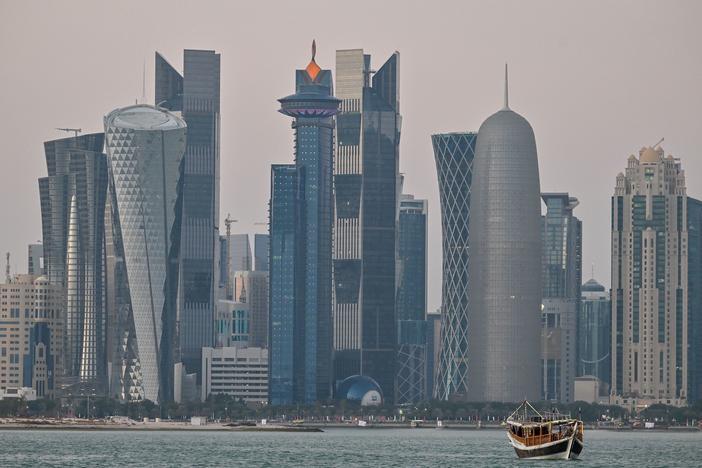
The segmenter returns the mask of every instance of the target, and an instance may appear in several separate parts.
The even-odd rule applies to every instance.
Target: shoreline
[[[389,423],[381,424],[371,424],[364,426],[342,423],[319,424],[311,423],[300,425],[273,424],[250,426],[246,425],[234,426],[229,426],[223,423],[210,423],[200,426],[195,426],[185,422],[136,422],[131,424],[123,423],[47,420],[32,421],[28,420],[0,422],[0,431],[7,430],[57,430],[80,431],[139,431],[240,432],[323,432],[327,429],[355,429],[359,430],[388,429],[407,429],[461,431],[492,431],[505,430],[503,426],[497,425],[485,425],[478,427],[473,424],[447,424],[440,428],[430,424],[412,427],[408,424]],[[687,426],[679,426],[666,428],[634,429],[630,427],[605,427],[585,426],[586,431],[602,431],[648,433],[679,433],[702,432],[699,427]]]

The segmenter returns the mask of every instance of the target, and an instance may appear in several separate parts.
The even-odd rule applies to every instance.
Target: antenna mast
[[[11,283],[11,277],[10,258],[10,252],[6,252],[6,283]]]

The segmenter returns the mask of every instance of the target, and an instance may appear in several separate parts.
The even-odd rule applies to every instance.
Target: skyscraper
[[[507,82],[505,77],[505,103],[503,108],[488,118],[479,129],[476,146],[471,193],[470,216],[469,306],[468,347],[468,400],[513,402],[525,399],[538,400],[541,395],[539,364],[540,358],[541,256],[540,196],[537,154],[533,130],[527,121],[508,107]]]
[[[438,176],[441,211],[442,235],[442,287],[441,340],[439,364],[435,371],[434,398],[446,400],[453,396],[466,396],[468,381],[467,355],[468,349],[468,283],[470,198],[477,133],[467,132],[431,135]]]
[[[632,155],[628,158],[626,171],[617,175],[612,205],[612,394],[614,402],[620,404],[649,404],[658,403],[682,405],[687,404],[690,355],[689,329],[692,309],[690,304],[688,226],[689,212],[684,173],[678,160],[669,155],[665,157],[662,147],[657,146],[641,148],[638,158]]]
[[[579,202],[575,197],[571,197],[566,193],[543,193],[542,198],[546,207],[546,213],[542,220],[543,255],[542,260],[543,301],[542,318],[541,357],[543,400],[565,402],[572,402],[576,372],[577,334],[577,321],[580,302],[580,296],[582,252],[582,225],[580,220],[574,216],[573,211]]]
[[[428,204],[427,200],[414,199],[413,195],[403,194],[400,201],[398,248],[399,255],[397,309],[398,333],[397,384],[395,401],[399,404],[423,401],[427,398],[426,372],[427,358],[426,334],[427,282],[427,230]]]
[[[270,232],[269,347],[269,402],[274,405],[290,404],[294,401],[293,382],[295,378],[301,378],[295,374],[300,355],[295,353],[297,332],[296,319],[296,295],[297,283],[296,260],[298,244],[297,227],[297,200],[298,172],[295,165],[272,165],[271,170],[271,195],[269,211],[270,215]]]
[[[427,327],[426,334],[427,360],[426,371],[427,399],[432,399],[435,394],[434,387],[436,379],[435,375],[439,367],[439,360],[441,345],[441,312],[428,312],[426,318]]]
[[[229,247],[228,252],[230,256],[230,275],[236,271],[248,271],[252,270],[252,257],[248,234],[231,234],[229,241]]]
[[[211,346],[213,342],[213,328],[218,269],[219,210],[220,76],[220,54],[207,50],[184,50],[184,72],[182,76],[157,52],[155,58],[156,82],[155,99],[157,105],[174,111],[181,110],[183,119],[187,122],[187,145],[184,158],[182,187],[183,197],[183,207],[180,254],[180,280],[178,290],[178,347],[180,358],[189,372],[200,372],[202,347]]]
[[[104,134],[98,133],[45,142],[45,148],[48,176],[38,180],[41,203],[43,245],[46,273],[51,283],[65,289],[64,313],[65,317],[64,349],[62,371],[58,384],[61,388],[71,386],[74,392],[81,393],[81,385],[103,390],[106,383],[106,316],[105,312],[103,247],[104,237],[104,215],[107,186],[107,168],[105,155],[102,153]]]
[[[689,350],[688,357],[688,402],[699,402],[702,398],[702,201],[689,197],[687,197],[688,239],[688,336]]]
[[[253,347],[268,348],[269,288],[269,280],[267,271],[238,271],[234,273],[234,298],[248,304],[249,309],[250,333],[249,344]]]
[[[117,270],[108,273],[115,276],[109,282],[116,290],[112,293],[115,309],[111,314],[114,321],[111,360],[113,373],[111,394],[117,394],[126,400],[147,399],[158,403],[173,399],[173,372],[176,355],[178,260],[181,227],[183,154],[185,150],[186,124],[182,119],[164,109],[146,105],[136,105],[115,110],[105,117],[106,148],[110,167],[112,240],[116,244],[110,247]]]
[[[581,295],[582,299],[578,315],[577,334],[577,361],[576,376],[592,376],[597,377],[606,389],[605,394],[609,394],[611,363],[611,305],[608,293],[603,286],[593,279],[589,279],[581,288]]]
[[[294,195],[295,250],[294,325],[292,340],[294,360],[292,393],[285,396],[283,401],[310,403],[328,399],[331,393],[332,259],[332,171],[334,147],[334,116],[337,112],[339,101],[333,95],[332,75],[330,70],[322,70],[315,61],[315,45],[313,41],[312,59],[305,69],[296,71],[296,93],[280,99],[280,112],[295,119],[292,126],[295,131],[295,167],[297,182]],[[271,367],[277,365],[276,360],[287,358],[277,353],[276,346],[271,346]],[[271,207],[271,237],[278,221]],[[274,389],[271,381],[271,397],[279,395],[280,389]],[[279,266],[271,262],[271,277],[275,274],[272,269]],[[271,288],[280,286],[277,281],[271,284]],[[271,307],[280,305],[271,301]],[[271,341],[277,337],[272,333]]]
[[[393,53],[375,73],[371,68],[371,56],[364,53],[362,49],[336,51],[336,96],[341,99],[341,111],[337,118],[337,144],[334,168],[335,223],[334,262],[334,378],[336,382],[357,374],[371,377],[380,385],[386,401],[391,402],[395,395],[397,333],[396,328],[396,227],[398,214],[399,148],[401,121],[399,102],[399,52]]]
[[[45,274],[44,261],[44,255],[43,246],[40,242],[35,244],[28,244],[28,265],[27,274],[32,275],[39,276]]]
[[[254,270],[259,271],[268,271],[269,267],[269,235],[265,234],[254,234]]]

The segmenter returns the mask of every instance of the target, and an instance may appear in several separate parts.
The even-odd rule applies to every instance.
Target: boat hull
[[[562,460],[578,458],[583,448],[583,444],[578,438],[574,437],[563,439],[553,442],[536,446],[526,446],[513,439],[512,437],[508,436],[513,447],[518,457],[526,459],[555,459]]]

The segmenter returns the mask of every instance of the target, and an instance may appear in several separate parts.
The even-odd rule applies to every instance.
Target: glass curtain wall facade
[[[611,306],[609,294],[601,284],[597,283],[593,278],[581,286],[581,301],[577,324],[577,343],[578,347],[576,376],[595,376],[601,381],[602,395],[608,395],[611,378]]]
[[[542,198],[546,207],[546,213],[542,220],[543,257],[542,261],[543,293],[541,357],[543,400],[567,403],[572,401],[574,392],[574,379],[576,375],[577,331],[577,318],[579,314],[582,254],[582,222],[572,213],[579,201],[565,193],[543,193]]]
[[[332,346],[331,342],[332,276],[332,170],[334,147],[334,119],[339,103],[333,96],[332,71],[322,69],[314,62],[315,47],[313,43],[312,60],[305,69],[296,71],[296,93],[280,99],[280,112],[294,119],[292,127],[295,131],[295,164],[298,180],[296,197],[295,268],[296,282],[293,339],[293,376],[292,401],[296,403],[311,403],[330,399],[331,393],[331,366]],[[272,350],[271,361],[275,361],[281,357]]]
[[[638,158],[633,155],[629,157],[625,173],[617,176],[612,205],[612,384],[611,393],[616,404],[628,404],[635,399],[638,405],[660,403],[685,406],[688,397],[689,335],[688,218],[688,211],[684,172],[678,159],[664,155],[663,148],[642,147]]]
[[[399,103],[399,53],[395,52],[371,77],[371,56],[363,53],[362,49],[336,51],[336,90],[342,104],[337,120],[337,145],[334,168],[335,223],[334,262],[334,381],[339,382],[350,376],[359,374],[373,378],[380,386],[388,403],[395,397],[397,339],[396,320],[396,274],[399,165],[399,146],[401,123]]]
[[[121,395],[125,399],[146,399],[161,403],[173,399],[173,379],[176,321],[176,299],[178,279],[178,251],[180,243],[180,218],[182,187],[182,166],[186,143],[186,124],[181,118],[161,108],[145,105],[137,105],[115,110],[105,117],[106,146],[110,167],[112,222],[116,221],[117,233],[111,237],[121,243],[113,250],[123,255],[122,285],[116,282],[124,296],[119,298],[119,304],[127,305],[118,309],[113,330],[115,334],[112,364],[113,374],[111,394]]]
[[[269,235],[265,234],[254,234],[254,269],[257,271],[268,271],[269,265]]]
[[[106,321],[104,287],[104,215],[107,185],[107,165],[105,156],[102,152],[104,137],[103,133],[98,133],[45,142],[45,149],[48,177],[39,179],[39,186],[42,216],[42,231],[46,272],[51,284],[65,288],[66,293],[64,303],[65,319],[63,375],[58,376],[58,386],[74,393],[81,393],[84,387],[104,391],[106,382]]]
[[[269,279],[267,271],[239,271],[235,273],[234,282],[234,297],[241,301],[245,301],[249,306],[250,316],[250,337],[249,342],[252,347],[268,348],[268,323]]]
[[[183,192],[183,209],[180,254],[180,282],[178,290],[178,359],[183,362],[188,372],[200,373],[201,359],[201,349],[213,344],[215,300],[218,284],[219,223],[220,109],[220,55],[210,50],[184,50],[184,72],[182,76],[157,53],[156,58],[156,103],[170,110],[181,110],[183,118],[187,123],[187,146],[184,159]]]
[[[702,398],[702,201],[688,197],[687,202],[688,237],[688,341],[689,345],[688,360],[688,402],[699,402]]]
[[[469,285],[468,370],[468,400],[514,402],[526,399],[537,400],[541,398],[540,351],[542,288],[541,267],[542,253],[540,197],[538,163],[534,134],[530,125],[523,117],[509,109],[506,91],[504,108],[488,118],[479,129],[476,146],[471,193]]]
[[[269,369],[269,398],[272,405],[292,404],[294,400],[293,387],[295,363],[300,357],[295,354],[296,308],[296,292],[297,282],[296,273],[297,227],[298,211],[297,200],[298,172],[295,165],[272,165],[271,170],[271,196],[269,209],[270,217],[270,293],[269,330],[270,362]]]
[[[41,276],[45,274],[44,261],[43,244],[28,244],[28,267],[27,271],[29,275]]]
[[[426,335],[427,249],[427,227],[428,205],[427,200],[414,199],[413,195],[402,195],[400,205],[398,241],[399,257],[397,309],[398,329],[397,395],[395,400],[397,404],[412,403],[426,400],[426,374],[427,358]]]
[[[468,283],[470,199],[474,156],[477,133],[464,132],[431,135],[438,177],[441,212],[442,234],[442,304],[439,364],[434,372],[433,397],[438,399],[447,400],[454,395],[459,397],[467,395],[468,375],[467,361],[468,343]]]

